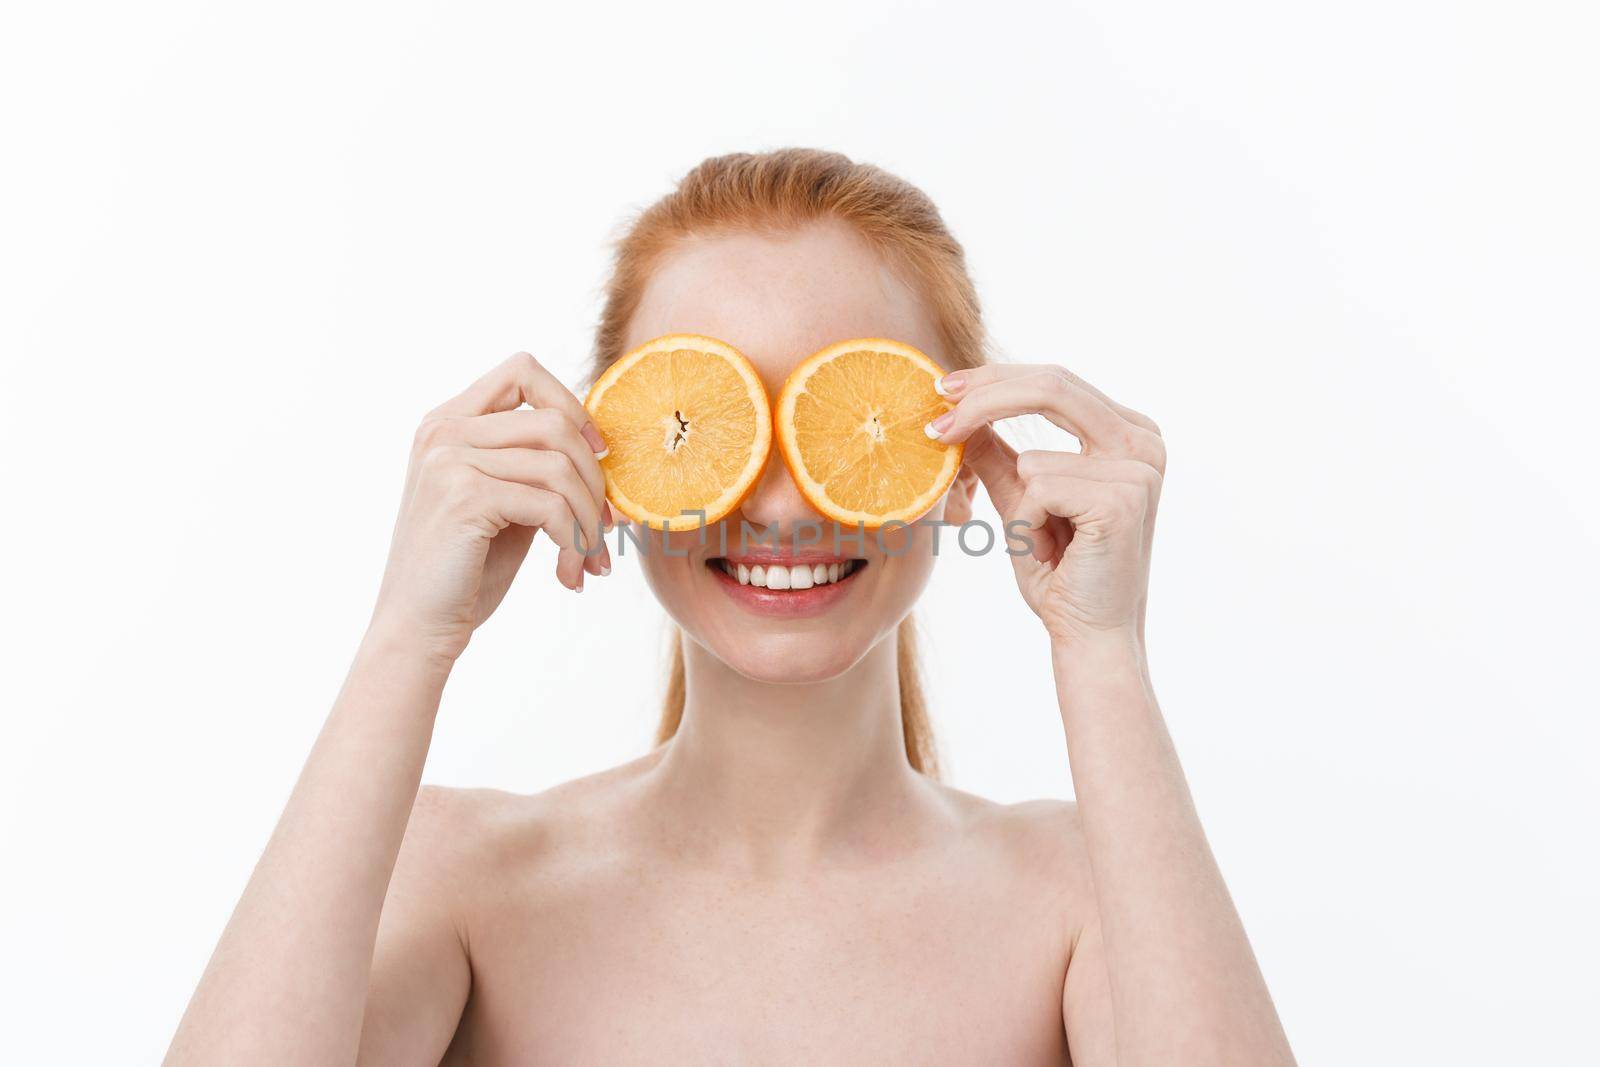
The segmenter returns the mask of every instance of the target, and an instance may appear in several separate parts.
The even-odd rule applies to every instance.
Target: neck
[[[772,685],[743,677],[693,641],[684,640],[686,699],[681,725],[657,767],[661,796],[685,836],[752,866],[771,867],[808,859],[833,846],[855,842],[894,821],[921,782],[906,756],[901,721],[896,636],[880,641],[863,659],[838,677],[814,683]]]

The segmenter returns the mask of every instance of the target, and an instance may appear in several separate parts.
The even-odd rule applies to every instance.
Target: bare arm
[[[1118,1057],[1101,1061],[1080,1057],[1083,1064],[1288,1064],[1293,1058],[1244,930],[1207,843],[1159,708],[1146,684],[1137,647],[1127,639],[1052,645],[1054,670],[1081,821],[1094,880],[1099,922],[1097,936],[1082,942],[1070,965],[1064,1008],[1068,1024],[1094,1011],[1093,999],[1109,994]],[[1110,980],[1101,986],[1098,969]]]
[[[167,1064],[350,1063],[355,1062],[380,911],[416,794],[446,670],[398,634],[374,631],[365,640],[273,834],[219,942],[169,1051]],[[438,995],[465,1001],[466,960],[441,960]]]
[[[957,400],[956,410],[932,431],[946,441],[967,440],[966,462],[983,482],[1010,530],[1026,531],[1028,546],[1013,557],[1019,588],[1049,633],[1056,686],[1098,913],[1076,940],[1063,993],[1063,1015],[1075,1061],[1082,1066],[1183,1064],[1240,1067],[1293,1064],[1293,1058],[1252,951],[1204,835],[1145,667],[1143,632],[1151,542],[1167,454],[1155,424],[1057,366],[992,366],[948,375],[942,387]],[[1082,441],[1082,453],[1031,451],[1019,455],[989,429],[990,422],[1027,413],[1041,414]]]
[[[603,480],[593,454],[603,447],[576,399],[529,357],[521,354],[501,366],[425,419],[417,436],[385,577],[373,622],[292,794],[189,1005],[165,1061],[169,1064],[355,1064],[371,993],[386,999],[372,1015],[374,1042],[435,1064],[449,1043],[469,988],[467,954],[422,887],[429,826],[422,820],[408,832],[440,696],[451,666],[477,627],[501,601],[538,528],[562,545],[556,576],[567,588],[581,588],[584,572],[598,573],[609,560],[581,552],[598,537],[603,510]],[[404,840],[411,858],[391,886]],[[385,947],[405,950],[403,967]],[[374,951],[383,965],[373,987]]]

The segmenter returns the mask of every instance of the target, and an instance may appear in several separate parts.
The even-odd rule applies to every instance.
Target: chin
[[[698,554],[646,566],[647,578],[658,599],[688,637],[740,675],[767,684],[807,684],[831,680],[850,670],[883,638],[890,635],[910,609],[927,576],[894,560],[761,546],[724,555]]]
[[[685,627],[685,632],[738,674],[757,682],[776,685],[820,683],[839,677],[860,661],[875,644],[874,635],[858,635],[813,631],[724,633],[720,632],[700,633]]]

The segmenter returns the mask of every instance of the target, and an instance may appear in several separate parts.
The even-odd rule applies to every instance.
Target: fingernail
[[[605,529],[610,530],[616,525],[615,520],[608,502],[603,501],[602,506],[602,522]]]
[[[607,576],[611,571],[611,559],[608,547],[602,544],[600,575]]]
[[[926,425],[925,430],[928,437],[936,440],[951,427],[955,417],[955,411],[950,411]]]
[[[591,420],[585,423],[581,430],[582,435],[590,446],[597,458],[605,458],[609,452],[608,447]]]
[[[952,372],[935,381],[934,386],[935,392],[942,396],[949,397],[955,395],[965,388],[966,382],[962,375],[958,372]]]
[[[584,579],[583,574],[580,570],[576,583],[574,587],[574,591],[581,594],[584,586]]]

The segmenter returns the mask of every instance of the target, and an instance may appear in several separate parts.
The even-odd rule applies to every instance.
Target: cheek
[[[882,580],[896,602],[905,601],[904,614],[927,585],[937,558],[935,551],[942,555],[955,550],[956,530],[951,527],[937,527],[932,524],[944,521],[947,511],[948,496],[941,498],[932,509],[911,525],[901,526],[892,525],[869,537],[869,552],[881,574]]]
[[[936,559],[934,555],[934,529],[927,526],[882,531],[881,544],[875,539],[872,566],[867,573],[877,570],[874,593],[881,625],[892,628],[911,610],[930,579]],[[952,530],[939,531],[939,551],[945,553]],[[937,519],[939,515],[937,509],[926,518]]]
[[[694,569],[700,565],[688,556],[699,546],[696,535],[678,533],[665,536],[655,531],[642,531],[642,547],[636,548],[631,539],[627,548],[637,553],[647,582],[655,596],[673,617],[679,617],[692,605],[696,595],[694,579],[698,576]]]

